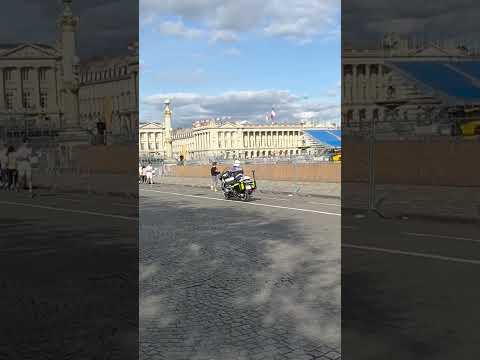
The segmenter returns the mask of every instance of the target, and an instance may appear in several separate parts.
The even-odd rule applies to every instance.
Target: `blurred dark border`
[[[26,0],[4,4],[0,16],[0,160],[2,171],[0,197],[1,258],[0,267],[1,304],[3,312],[0,328],[0,359],[134,359],[138,357],[138,205],[138,83],[139,63],[138,40],[138,1],[124,0],[57,0],[41,1]]]
[[[480,179],[476,158],[480,145],[480,45],[477,1],[378,1],[344,0],[342,4],[342,327],[342,349],[346,359],[434,359],[477,358],[480,354],[472,333],[479,316],[474,306],[480,295],[474,284],[474,276],[480,263],[479,232]]]

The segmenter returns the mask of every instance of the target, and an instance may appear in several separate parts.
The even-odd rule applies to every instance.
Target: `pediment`
[[[162,130],[163,128],[163,124],[159,123],[145,123],[147,124],[142,124],[139,126],[139,130]]]
[[[50,47],[40,45],[30,44],[21,44],[16,47],[5,50],[0,53],[0,57],[6,58],[21,59],[28,59],[32,58],[36,59],[41,58],[54,58],[58,56],[58,54],[56,50]]]
[[[228,122],[223,124],[220,127],[220,128],[225,129],[235,129],[239,127],[235,124]]]

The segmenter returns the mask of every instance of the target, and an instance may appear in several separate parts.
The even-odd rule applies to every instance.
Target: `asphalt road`
[[[0,359],[16,360],[37,359],[134,359],[138,353],[138,200],[113,197],[94,196],[39,192],[34,199],[23,193],[0,192],[0,307],[2,311],[0,323]]]
[[[460,223],[414,219],[401,220],[395,219],[388,220],[375,217],[359,218],[343,214],[342,219],[342,341],[344,358],[360,360],[389,360],[420,359],[425,360],[480,359],[480,351],[478,334],[480,293],[478,278],[480,271],[480,230],[478,224]]]
[[[260,195],[252,202],[225,201],[221,193],[179,186],[146,186],[140,189],[140,359],[248,360],[253,359],[340,359],[340,303],[341,299],[340,256],[340,203],[330,200],[308,200],[275,195]]]

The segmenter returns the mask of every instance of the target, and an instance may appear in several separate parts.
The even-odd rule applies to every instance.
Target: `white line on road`
[[[443,235],[430,234],[418,233],[413,233],[408,232],[404,233],[404,234],[412,236],[421,237],[440,238],[445,239],[449,239],[463,241],[467,241],[480,243],[480,240],[476,239],[468,238],[464,237],[460,237]]]
[[[275,208],[305,212],[316,213],[325,215],[338,216],[342,215],[339,213],[334,213],[315,210],[289,207],[281,206],[266,204],[251,202],[237,202],[237,204],[268,207]],[[206,199],[210,200],[226,202],[231,202],[231,200],[219,199],[221,198],[203,196],[195,195],[185,194],[170,192],[155,190],[140,189],[141,191],[161,193],[166,194],[178,196],[187,197]]]
[[[327,203],[311,201],[305,201],[306,203],[319,205],[332,206],[337,207],[341,207],[341,204]],[[277,200],[282,201],[290,201],[293,199],[284,199],[280,198],[268,197],[261,196],[261,199]]]
[[[94,202],[98,201],[98,199],[90,199],[90,198],[79,200],[81,199],[75,199],[59,197],[60,198],[55,198],[52,200],[59,200],[73,202],[82,203],[86,203],[93,200]],[[119,206],[125,207],[138,208],[138,205],[127,204],[125,203],[121,203],[115,202],[117,203],[109,203],[110,205]]]
[[[397,255],[402,255],[415,257],[419,257],[437,260],[447,261],[452,262],[465,263],[477,265],[480,265],[480,260],[465,259],[463,258],[449,257],[433,254],[413,252],[397,250],[381,248],[366,246],[347,244],[342,244],[342,247],[347,248],[380,252]]]
[[[39,205],[24,203],[13,202],[7,201],[0,201],[0,204],[4,204],[17,206],[21,206],[48,210],[66,212],[75,213],[88,215],[106,217],[120,219],[125,220],[138,221],[138,218],[119,215],[102,213],[89,211],[71,209]]]

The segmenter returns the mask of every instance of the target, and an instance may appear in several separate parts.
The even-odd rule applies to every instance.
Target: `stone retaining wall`
[[[307,182],[341,183],[341,165],[338,163],[326,163],[324,164],[275,164],[245,165],[243,168],[246,174],[251,175],[253,170],[255,170],[255,175],[257,179],[265,180],[282,181]],[[172,174],[178,177],[190,177],[195,178],[208,177],[210,174],[210,166],[206,165],[197,165],[191,166],[187,165],[185,166],[177,166],[173,169]],[[219,169],[222,170],[228,167],[219,166]]]

